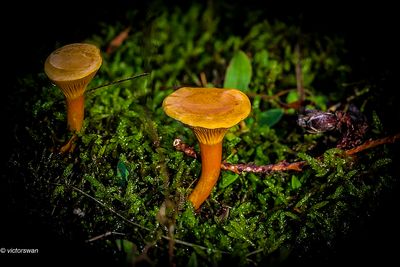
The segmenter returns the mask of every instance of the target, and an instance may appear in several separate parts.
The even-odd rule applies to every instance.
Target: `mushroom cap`
[[[79,80],[88,76],[96,72],[100,67],[102,63],[102,59],[99,48],[94,45],[85,43],[73,43],[59,48],[52,52],[45,61],[45,72],[49,78],[55,82],[65,82]]]
[[[251,110],[251,104],[249,99],[246,94],[236,89],[206,88],[200,88],[184,87],[177,90],[165,98],[163,102],[163,109],[167,115],[191,127],[199,127],[207,129],[212,129],[229,128],[235,125],[247,117]]]

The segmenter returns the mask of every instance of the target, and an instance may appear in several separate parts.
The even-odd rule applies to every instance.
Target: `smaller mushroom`
[[[189,196],[189,199],[196,211],[209,196],[219,177],[222,155],[222,142],[225,135],[229,128],[237,124],[248,116],[251,110],[251,104],[249,98],[241,91],[234,89],[208,88],[196,88],[184,87],[177,90],[165,98],[163,102],[163,108],[166,114],[188,126],[192,129],[200,144],[201,160],[202,165],[201,176],[196,186]]]
[[[61,150],[62,152],[69,150],[76,137],[75,133],[80,131],[83,125],[84,113],[84,93],[88,84],[96,74],[102,63],[102,59],[99,48],[91,44],[81,43],[74,43],[59,48],[51,53],[46,59],[44,68],[45,72],[49,79],[61,89],[66,99],[67,115],[67,121],[69,130],[75,134],[71,139]]]

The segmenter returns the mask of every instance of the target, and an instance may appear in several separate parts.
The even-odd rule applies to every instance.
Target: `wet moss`
[[[73,153],[61,157],[54,151],[68,139],[62,92],[48,82],[43,73],[33,74],[19,82],[25,91],[33,90],[39,93],[25,103],[25,119],[18,123],[17,137],[20,141],[11,160],[13,170],[30,193],[29,199],[38,200],[45,218],[50,216],[54,228],[60,227],[67,238],[87,240],[105,233],[113,233],[92,243],[96,248],[105,250],[121,262],[127,260],[161,265],[172,259],[179,266],[217,265],[226,261],[245,266],[267,261],[283,262],[294,251],[294,255],[304,253],[321,243],[334,243],[336,236],[347,232],[356,219],[354,215],[374,208],[374,203],[384,191],[390,189],[394,179],[389,173],[392,163],[390,147],[377,147],[356,159],[335,148],[336,136],[329,134],[309,135],[295,125],[296,111],[282,106],[297,100],[295,66],[300,56],[307,99],[313,108],[326,110],[330,104],[343,101],[360,89],[342,84],[351,82],[351,67],[342,62],[344,41],[335,37],[301,34],[298,27],[279,22],[257,21],[247,27],[247,33],[238,34],[232,29],[229,34],[219,34],[220,25],[212,7],[195,5],[186,10],[165,10],[142,29],[135,29],[112,54],[103,53],[104,63],[91,84],[91,88],[133,75],[149,71],[149,75],[96,90],[87,95],[84,127]],[[278,172],[267,174],[235,174],[223,172],[218,185],[199,213],[195,213],[185,200],[200,172],[200,162],[174,150],[172,143],[177,136],[198,149],[192,132],[164,114],[161,107],[162,100],[179,85],[202,86],[201,76],[206,77],[208,86],[222,87],[230,61],[238,51],[243,51],[251,63],[252,77],[246,90],[252,101],[252,113],[243,125],[231,128],[224,141],[224,157],[231,163],[247,162],[262,165],[285,161],[305,160],[309,166],[301,172]],[[102,31],[85,40],[100,46],[104,52],[113,37],[124,28],[120,25],[104,25]],[[381,137],[385,129],[370,100],[362,109],[374,126],[368,137]],[[362,104],[369,95],[361,93],[354,101]],[[300,55],[294,47],[301,42]]]

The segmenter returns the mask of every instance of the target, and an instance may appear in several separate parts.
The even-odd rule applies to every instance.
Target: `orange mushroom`
[[[74,43],[59,48],[51,53],[46,60],[44,68],[45,72],[49,79],[61,89],[66,99],[67,113],[67,121],[69,130],[75,134],[68,143],[61,150],[62,152],[70,149],[72,141],[76,138],[75,133],[80,131],[83,125],[84,113],[84,93],[87,86],[95,75],[102,63],[102,59],[99,48],[91,44],[81,43]]]
[[[189,196],[189,200],[197,210],[209,196],[219,177],[222,157],[222,142],[225,135],[229,128],[235,125],[247,117],[251,110],[251,106],[250,101],[246,95],[240,91],[235,89],[205,88],[196,88],[184,87],[177,90],[165,98],[163,102],[163,108],[166,114],[188,126],[192,129],[198,140],[200,145],[201,159],[202,165],[201,176],[196,186]]]

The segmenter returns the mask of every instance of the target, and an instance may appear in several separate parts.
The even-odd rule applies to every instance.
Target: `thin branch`
[[[397,133],[397,134],[383,138],[375,140],[369,140],[364,143],[356,147],[345,151],[346,154],[348,155],[352,155],[360,152],[364,150],[372,148],[377,146],[380,145],[388,143],[393,143],[398,139],[400,139],[400,133]]]
[[[107,209],[127,223],[148,231],[154,231],[148,228],[131,221],[112,209],[112,208],[108,207],[103,203],[75,186],[68,186],[70,187],[74,190],[78,192],[91,199],[102,206],[103,207]],[[195,247],[204,250],[211,250],[225,254],[227,254],[230,252],[223,251],[216,249],[206,247],[192,243],[191,243],[177,239],[173,238],[175,239],[173,239],[176,244],[179,244],[191,247]],[[172,239],[171,238],[165,235],[161,235],[161,238],[168,240]],[[66,184],[54,183],[56,185],[64,185]]]
[[[105,84],[86,90],[85,94],[91,94],[98,90],[99,89],[104,88],[102,87],[107,87],[115,84],[120,83],[131,80],[145,76],[149,75],[149,73],[143,73],[141,74],[135,75],[130,77],[118,80],[113,81],[107,84]]]
[[[305,161],[290,163],[283,161],[275,164],[263,165],[259,166],[252,164],[233,164],[225,162],[221,162],[221,169],[231,171],[238,174],[242,172],[263,173],[269,173],[273,171],[284,171],[288,170],[301,171],[306,162]],[[199,158],[193,147],[190,146],[182,142],[182,139],[177,138],[172,142],[175,149],[182,152],[186,155],[193,158]]]
[[[253,251],[247,254],[246,253],[246,257],[248,257],[255,254],[262,252],[263,252],[263,249],[260,249]]]
[[[262,165],[258,166],[254,164],[244,163],[233,164],[223,161],[221,164],[221,169],[233,172],[239,174],[243,172],[259,173],[266,174],[276,171],[302,171],[304,166],[307,165],[307,161],[300,161],[289,163],[285,161],[282,161],[275,164]],[[344,151],[348,155],[353,155],[362,151],[384,144],[389,143],[393,143],[400,138],[400,133],[391,136],[375,140],[369,140],[362,144],[354,148]],[[173,145],[175,149],[184,153],[188,156],[194,158],[199,158],[193,147],[183,143],[181,139],[178,138],[174,140]]]
[[[275,164],[271,164],[258,166],[254,164],[245,164],[241,163],[237,164],[233,164],[224,162],[222,162],[221,167],[222,170],[227,170],[239,174],[243,172],[260,173],[266,174],[275,171],[286,171],[291,170],[296,171],[300,171],[304,170],[302,168],[306,163],[305,161],[301,161],[297,162],[289,163],[285,161],[281,161],[281,162]]]
[[[95,240],[101,239],[108,236],[113,235],[119,235],[126,236],[124,235],[126,234],[117,232],[109,231],[101,235],[99,235],[85,241],[85,242],[89,243],[90,242],[97,241]]]
[[[109,54],[113,53],[116,49],[122,45],[122,44],[127,38],[131,29],[131,27],[127,27],[127,28],[120,32],[109,44],[107,48],[106,53]]]
[[[197,153],[196,152],[193,147],[190,146],[182,142],[183,141],[179,138],[176,138],[173,142],[173,146],[174,146],[176,150],[183,152],[184,152],[184,154],[190,157],[197,159],[198,157]]]
[[[207,87],[207,83],[208,85],[206,74],[203,72],[200,73],[200,78],[201,84],[203,87]]]
[[[165,196],[169,196],[170,191],[169,193],[170,176],[168,171],[166,157],[163,151],[164,150],[160,148],[160,138],[158,133],[157,128],[154,123],[154,119],[151,116],[150,112],[146,109],[141,109],[142,111],[143,116],[141,116],[141,120],[145,127],[146,132],[150,138],[154,147],[155,147],[155,150],[159,156],[158,165],[157,169],[159,170],[159,175],[163,178],[164,186],[164,194]]]
[[[175,243],[191,247],[196,248],[198,248],[204,250],[211,250],[225,254],[229,254],[229,252],[225,251],[223,251],[216,249],[206,247],[191,243],[176,239],[174,239]],[[167,240],[170,240],[170,238],[166,236],[162,235],[164,236],[161,237]]]
[[[285,90],[281,90],[277,93],[273,95],[262,94],[252,93],[250,92],[246,93],[249,97],[253,98],[255,97],[259,97],[264,100],[266,101],[270,100],[277,99],[283,95],[287,94],[294,89],[287,89]]]
[[[305,94],[303,84],[303,77],[301,64],[301,60],[300,45],[298,44],[296,44],[295,48],[295,52],[297,56],[296,69],[295,67],[296,77],[296,81],[297,89],[299,97],[299,101],[302,103],[304,102],[305,98]]]
[[[251,98],[260,97],[262,100],[267,101],[273,101],[277,104],[282,108],[286,109],[290,109],[293,108],[297,110],[298,109],[305,104],[305,100],[303,98],[302,102],[300,99],[296,101],[287,104],[281,101],[280,102],[280,97],[286,94],[295,89],[288,89],[284,90],[281,90],[277,93],[273,95],[262,94],[252,93],[247,93],[247,96]],[[303,94],[306,94],[305,89],[306,88],[302,87]],[[306,96],[302,97],[305,98],[305,97]]]
[[[78,192],[91,199],[105,208],[120,218],[124,221],[135,226],[148,231],[150,231],[152,230],[148,228],[134,222],[126,218],[117,212],[113,209],[109,207],[105,204],[80,189],[76,187],[71,185],[70,187],[74,190]]]
[[[90,95],[94,93],[98,90],[102,88],[110,86],[116,84],[131,80],[145,76],[149,75],[151,73],[143,73],[141,74],[135,75],[130,77],[118,80],[113,81],[109,83],[100,85],[96,87],[88,89],[85,91],[85,95]],[[65,101],[65,97],[63,97],[58,99],[58,98],[51,103],[51,105],[58,104]]]
[[[169,262],[169,266],[174,266],[174,251],[175,243],[174,232],[175,226],[174,224],[170,224],[168,228],[168,234],[170,238],[169,242],[168,243],[168,250]]]

